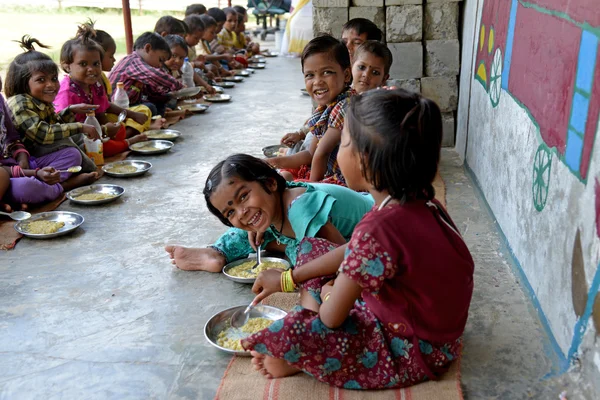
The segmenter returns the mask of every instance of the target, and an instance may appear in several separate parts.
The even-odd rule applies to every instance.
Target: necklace
[[[276,241],[279,246],[281,244],[280,237],[281,236],[283,236],[283,229],[285,220],[284,207],[283,192],[280,197],[281,216],[282,220],[280,228],[278,232],[275,227],[272,225],[274,230],[276,234]]]

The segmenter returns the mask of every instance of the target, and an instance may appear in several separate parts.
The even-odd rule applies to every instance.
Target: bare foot
[[[142,133],[127,139],[128,144],[131,145],[140,142],[145,141],[148,139],[146,135],[147,134]]]
[[[255,370],[259,371],[262,374],[269,379],[285,377],[299,373],[300,370],[288,364],[285,360],[276,358],[259,353],[255,351],[251,351],[252,358],[251,362]]]
[[[149,127],[150,130],[155,130],[160,129],[164,127],[166,123],[166,119],[161,117],[162,118],[158,118],[155,120],[153,120]]]
[[[168,252],[173,264],[180,269],[188,271],[196,271],[221,272],[226,260],[219,252],[211,248],[189,248],[181,246],[171,245],[167,245],[164,250]]]
[[[69,191],[75,188],[93,183],[100,178],[104,173],[96,171],[95,172],[79,174],[78,175],[74,175],[64,182],[61,183],[62,187],[63,187],[64,191]]]

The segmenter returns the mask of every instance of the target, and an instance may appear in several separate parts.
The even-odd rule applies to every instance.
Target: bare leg
[[[162,118],[156,118],[158,119],[152,121],[149,128],[151,130],[155,130],[160,129],[164,127],[166,123],[166,119],[161,117]]]
[[[75,188],[93,183],[100,178],[104,174],[97,172],[90,172],[92,173],[87,173],[75,175],[63,182],[61,184],[65,192],[69,191]]]
[[[142,133],[137,135],[136,135],[128,139],[127,140],[127,141],[129,145],[144,141],[148,140],[146,134]]]
[[[197,271],[220,272],[225,264],[225,258],[217,251],[211,248],[188,248],[181,246],[167,245],[164,250],[168,252],[173,264],[180,269],[190,271]]]
[[[131,127],[127,126],[126,129],[126,138],[129,138],[139,134],[140,132],[135,129]]]
[[[285,377],[299,373],[300,370],[288,364],[285,360],[272,357],[261,354],[255,351],[251,351],[252,358],[251,362],[255,370],[259,371],[262,374],[269,379]]]
[[[319,312],[320,307],[316,300],[313,297],[308,291],[304,289],[300,289],[300,305],[304,308],[308,309],[317,313]]]

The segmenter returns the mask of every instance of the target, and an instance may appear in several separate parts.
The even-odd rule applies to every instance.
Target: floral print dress
[[[343,325],[331,330],[321,322],[318,313],[298,306],[284,318],[275,322],[268,328],[257,333],[242,341],[244,348],[287,361],[291,365],[325,383],[348,389],[373,389],[406,387],[428,379],[436,379],[460,353],[461,339],[472,291],[473,262],[461,238],[449,246],[440,245],[441,254],[422,247],[408,257],[399,253],[405,250],[410,251],[411,243],[399,250],[388,246],[392,244],[386,237],[396,231],[405,231],[415,236],[413,229],[401,227],[415,219],[405,217],[413,211],[399,212],[397,204],[392,210],[373,210],[358,224],[346,251],[345,258],[339,270],[362,287],[363,291]],[[440,279],[450,279],[447,283],[455,286],[442,295],[435,293],[429,297],[428,307],[433,307],[453,297],[459,299],[451,305],[455,312],[447,317],[438,318],[437,311],[446,312],[446,310],[433,310],[428,317],[411,316],[410,291],[422,291],[427,298],[429,287],[437,289],[437,284],[429,285],[436,270],[446,271]],[[328,252],[336,246],[322,239],[306,238],[299,247],[297,269],[318,255]],[[420,223],[432,222],[436,224],[434,235],[441,241],[449,229],[441,221],[435,210],[430,211],[422,203],[418,214],[430,214],[428,220]],[[310,291],[319,302],[320,286],[334,277],[323,277],[303,283],[301,287]],[[402,286],[403,280],[409,282],[414,273],[418,279],[429,276],[428,280],[422,282],[425,286],[415,289]],[[404,260],[413,259],[414,253],[426,258],[411,267],[404,264]],[[438,266],[423,272],[422,266],[431,262]],[[445,253],[457,244],[459,248],[453,254]],[[437,261],[445,258],[450,264],[440,265]],[[437,321],[436,326],[426,327],[432,321]],[[417,228],[417,239],[424,230]],[[455,274],[457,279],[447,278]]]

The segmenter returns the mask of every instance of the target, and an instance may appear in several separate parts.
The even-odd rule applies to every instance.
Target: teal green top
[[[351,236],[355,226],[374,205],[374,201],[371,195],[366,193],[359,193],[342,186],[329,184],[296,182],[287,182],[288,188],[305,187],[306,191],[295,199],[288,209],[288,219],[296,236],[294,239],[281,234],[271,225],[264,235],[264,245],[275,240],[286,245],[286,254],[292,265],[295,265],[298,244],[306,237],[315,237],[320,229],[328,222],[332,223],[347,241]],[[216,249],[226,257],[227,262],[246,257],[254,251],[248,241],[247,231],[236,228],[231,228],[222,235],[212,247]]]

